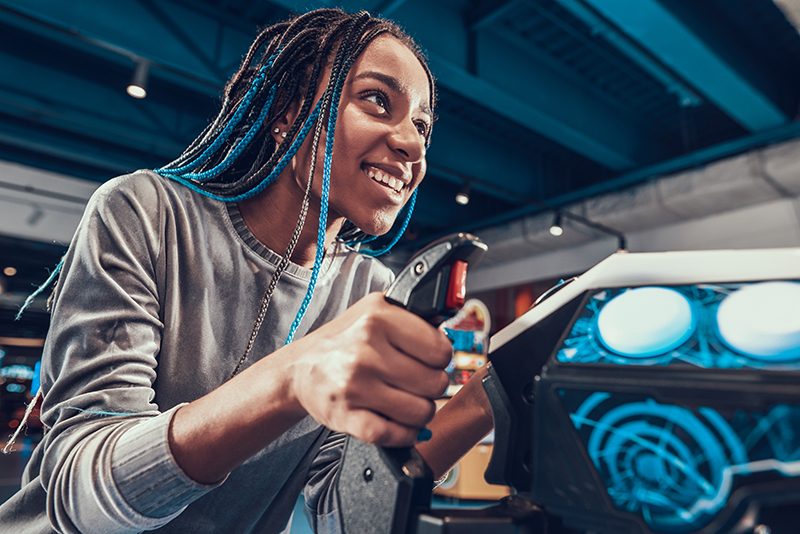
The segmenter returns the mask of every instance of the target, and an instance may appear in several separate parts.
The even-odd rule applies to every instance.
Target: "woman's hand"
[[[381,293],[374,293],[362,299],[333,321],[285,348],[292,353],[291,388],[300,407],[320,423],[333,430],[346,433],[366,442],[386,446],[408,446],[413,444],[420,429],[430,421],[435,412],[433,399],[443,395],[449,380],[444,370],[452,356],[452,345],[443,333],[414,314],[387,302]]]
[[[220,480],[231,470],[273,441],[308,414],[330,429],[346,433],[367,442],[387,446],[407,446],[413,444],[418,432],[433,416],[435,410],[433,400],[445,391],[449,380],[443,369],[450,361],[453,349],[444,334],[412,313],[387,302],[382,293],[373,293],[360,300],[339,317],[315,331],[261,359],[215,390],[176,411],[169,433],[171,452],[187,475],[199,482],[210,483]]]

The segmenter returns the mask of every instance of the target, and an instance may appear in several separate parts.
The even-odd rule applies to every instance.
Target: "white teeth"
[[[404,185],[402,181],[375,167],[368,166],[366,169],[366,174],[372,179],[387,186],[397,192],[401,190]]]

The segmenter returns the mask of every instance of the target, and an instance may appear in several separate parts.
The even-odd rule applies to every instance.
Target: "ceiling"
[[[779,0],[783,10],[768,0],[348,0],[335,3],[349,10],[365,9],[399,21],[427,52],[438,83],[439,103],[427,177],[421,188],[415,214],[400,248],[414,249],[436,237],[457,230],[474,231],[537,212],[555,209],[585,198],[630,187],[658,176],[800,135],[800,123],[795,122],[800,102],[800,35],[784,13],[792,17],[793,0]],[[156,168],[177,156],[215,114],[221,89],[260,27],[282,19],[292,11],[335,5],[325,0],[0,0],[0,158],[99,182],[137,168]],[[139,61],[150,63],[148,97],[137,101],[124,92]],[[469,182],[472,200],[465,207],[454,203],[455,193]],[[0,250],[16,250],[25,244],[1,243]]]

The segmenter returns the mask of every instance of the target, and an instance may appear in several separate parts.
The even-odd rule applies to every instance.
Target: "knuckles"
[[[379,424],[375,423],[365,426],[360,429],[359,433],[354,436],[367,443],[379,445],[385,445],[391,443],[392,437],[392,433],[388,423]]]

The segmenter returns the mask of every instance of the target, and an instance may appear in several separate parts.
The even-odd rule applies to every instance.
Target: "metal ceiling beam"
[[[183,150],[187,142],[205,126],[204,110],[194,110],[195,114],[171,108],[149,99],[136,100],[128,96],[122,87],[117,88],[106,86],[67,72],[26,61],[0,53],[0,72],[15,72],[13,82],[0,85],[0,112],[28,121],[33,124],[70,132],[86,140],[93,139],[106,146],[111,143],[144,153],[151,153],[157,157],[172,158]]]
[[[471,176],[488,183],[501,182],[506,190],[519,196],[528,197],[535,195],[537,182],[543,180],[537,173],[530,154],[526,154],[518,148],[509,147],[507,143],[490,137],[482,136],[476,128],[455,119],[441,121],[434,128],[432,145],[427,158],[430,166],[449,169],[463,176]],[[508,200],[507,196],[493,191],[485,191],[491,196]]]
[[[614,116],[601,101],[593,99],[587,90],[576,91],[573,83],[557,81],[557,75],[538,68],[535,83],[517,95],[501,89],[502,85],[515,86],[510,81],[472,75],[461,58],[451,57],[458,43],[463,43],[468,33],[461,14],[450,8],[439,6],[436,16],[422,17],[416,15],[430,7],[426,3],[410,0],[397,10],[397,17],[430,51],[432,69],[444,86],[504,117],[554,140],[607,167],[618,170],[629,169],[649,160],[646,147],[640,145],[648,136],[629,121]],[[237,62],[253,38],[237,28],[225,26],[206,13],[193,12],[187,17],[182,5],[165,2],[155,12],[151,0],[120,0],[111,7],[101,0],[73,0],[68,7],[58,0],[22,1],[0,0],[0,6],[8,13],[22,14],[40,23],[37,30],[50,35],[58,32],[61,39],[84,37],[83,45],[99,42],[108,48],[101,53],[119,49],[154,62],[153,75],[158,75],[159,66],[210,84],[221,84],[219,67]],[[508,76],[530,73],[535,62],[517,55],[514,59],[499,58]],[[496,62],[482,51],[493,37],[481,36],[478,53],[484,55],[483,63]],[[294,10],[300,3],[287,0],[272,0],[272,4]],[[571,89],[559,91],[559,98],[548,98],[548,92],[560,85]],[[327,6],[329,2],[317,0],[302,8]],[[141,30],[129,31],[131,27],[146,28],[146,36]],[[215,43],[208,34],[224,41]]]
[[[458,94],[479,104],[503,117],[556,142],[604,166],[618,170],[628,169],[641,163],[648,151],[641,144],[649,137],[623,117],[611,112],[604,102],[593,100],[591,92],[575,85],[539,64],[516,62],[508,55],[496,57],[497,63],[485,60],[480,64],[489,65],[499,76],[503,70],[505,78],[517,77],[517,81],[503,80],[511,84],[494,84],[491,77],[474,76],[456,64],[430,53],[429,57],[431,69],[439,82]],[[512,93],[503,87],[518,87],[519,94]]]
[[[467,27],[471,30],[478,30],[491,24],[503,16],[516,4],[521,0],[486,0],[474,8],[467,14],[466,23]]]
[[[199,90],[216,95],[243,56],[257,33],[257,28],[244,23],[235,25],[229,23],[229,18],[191,9],[178,3],[162,2],[156,5],[149,0],[117,0],[111,3],[100,0],[72,0],[67,3],[57,0],[0,0],[0,16],[3,21],[45,37],[105,58],[113,58],[121,64],[131,64],[142,57],[154,65],[151,74],[194,90]]]
[[[428,49],[431,68],[441,84],[458,94],[527,129],[548,138],[601,165],[616,170],[626,170],[661,157],[659,143],[647,142],[656,135],[619,106],[615,107],[594,89],[574,80],[530,50],[504,37],[508,30],[493,23],[475,32],[475,75],[469,71],[469,58],[456,55],[454,43],[460,43],[456,48],[463,53],[468,47],[467,41],[470,31],[460,17],[461,29],[445,19],[447,12],[424,18],[425,4],[418,1],[409,6],[417,9],[398,12],[398,18]],[[512,16],[512,12],[504,12],[502,16]]]
[[[686,24],[663,6],[656,0],[637,0],[633,6],[629,0],[582,0],[613,24],[637,42],[652,55],[695,88],[708,100],[752,133],[764,131],[788,122],[788,117],[753,83],[736,70],[736,66],[727,62]]]
[[[645,141],[653,137],[653,132],[648,132],[631,117],[620,116],[619,109],[611,111],[608,103],[595,95],[592,90],[578,87],[574,80],[565,79],[560,73],[538,62],[519,47],[497,45],[497,36],[481,29],[476,46],[480,65],[497,67],[490,75],[474,74],[469,71],[467,57],[453,55],[468,49],[466,40],[475,25],[488,29],[498,18],[506,15],[516,1],[503,3],[500,10],[490,10],[477,18],[465,20],[461,13],[443,4],[434,5],[418,0],[409,0],[394,14],[394,18],[426,49],[431,69],[441,85],[530,130],[549,138],[606,167],[617,170],[626,170],[659,158],[659,146]],[[293,11],[329,6],[330,2],[320,0],[305,2],[290,0],[269,0],[274,4]],[[357,2],[351,0],[338,3],[347,9],[355,9]],[[519,92],[511,92],[505,87],[518,87]],[[503,78],[496,77],[499,71],[504,71]]]
[[[76,140],[71,141],[60,135],[39,131],[34,128],[27,128],[16,125],[0,122],[0,143],[20,149],[35,151],[41,154],[92,167],[107,170],[109,178],[115,175],[130,172],[136,169],[148,167],[148,161],[123,150],[101,149]]]
[[[646,54],[635,44],[618,31],[602,20],[598,15],[579,0],[555,0],[587,25],[591,30],[593,35],[599,35],[645,70],[651,76],[666,88],[667,92],[675,95],[681,107],[693,107],[701,104],[702,100],[692,89],[688,87]]]
[[[800,137],[800,122],[791,122],[778,127],[686,154],[623,174],[605,182],[546,199],[546,204],[553,209],[565,206],[583,199],[627,188],[635,184],[695,167],[700,167],[714,161],[750,150]],[[497,216],[473,221],[466,225],[458,227],[458,231],[472,231],[506,223],[512,220],[546,210],[539,205],[527,205],[515,210],[504,213]],[[441,236],[456,230],[451,227],[442,232]]]

